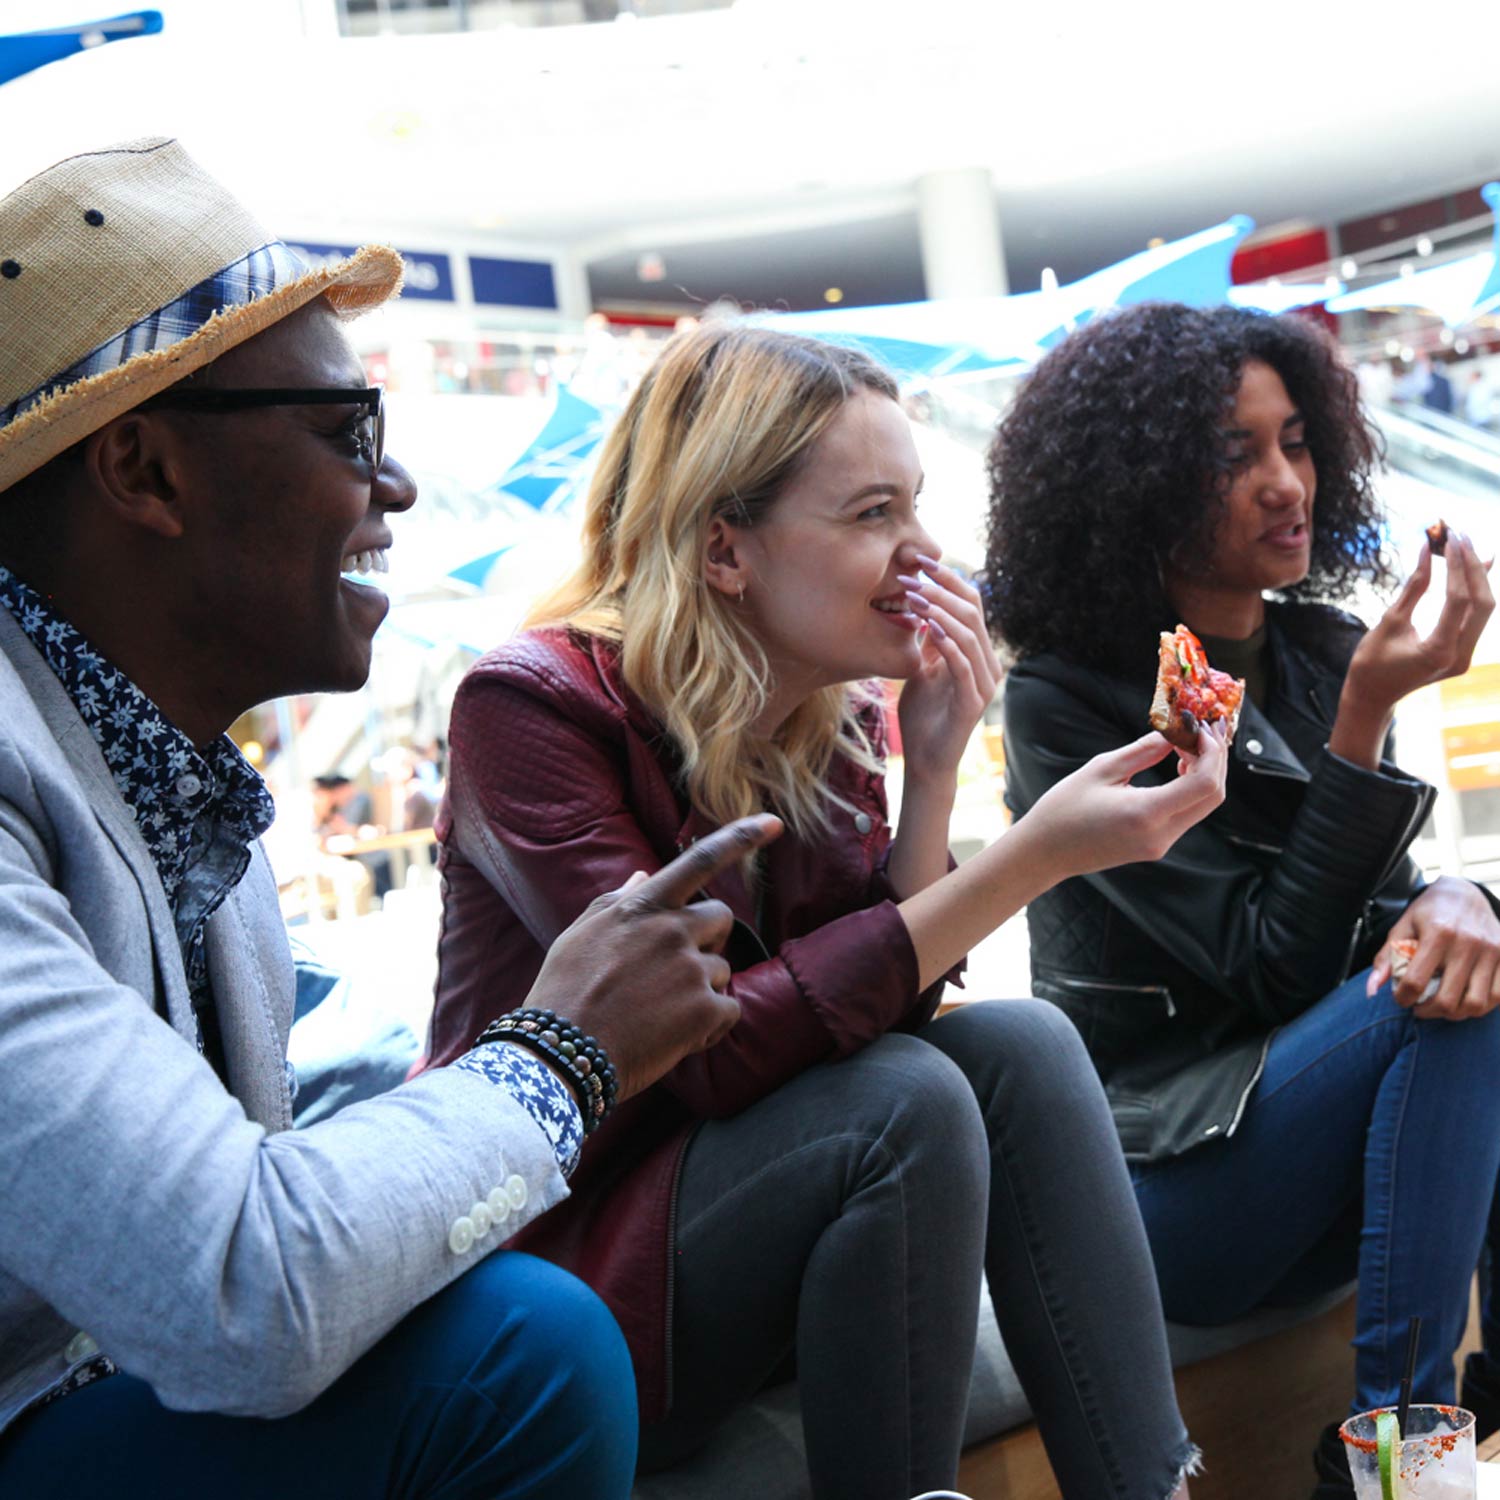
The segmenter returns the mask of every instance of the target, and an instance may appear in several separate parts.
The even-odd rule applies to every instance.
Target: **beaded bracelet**
[[[618,1088],[616,1072],[604,1048],[594,1038],[549,1009],[526,1008],[506,1013],[489,1024],[476,1040],[475,1046],[497,1041],[517,1044],[540,1055],[557,1065],[577,1093],[585,1136],[593,1132],[615,1104]]]

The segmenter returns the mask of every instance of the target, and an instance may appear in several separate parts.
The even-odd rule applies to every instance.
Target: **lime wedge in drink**
[[[1395,1486],[1395,1474],[1399,1467],[1400,1436],[1396,1413],[1389,1410],[1377,1412],[1375,1417],[1378,1461],[1382,1500],[1399,1500]]]

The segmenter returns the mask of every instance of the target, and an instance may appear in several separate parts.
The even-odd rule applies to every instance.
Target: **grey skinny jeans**
[[[671,1415],[642,1431],[641,1472],[669,1466],[703,1443],[718,1422],[795,1363],[815,1500],[902,1500],[955,1482],[974,1351],[981,1268],[986,1272],[1002,1336],[1038,1422],[1061,1491],[1068,1500],[1165,1500],[1197,1457],[1177,1409],[1150,1253],[1102,1090],[1074,1027],[1054,1006],[1028,1000],[968,1005],[911,1035],[889,1034],[849,1059],[812,1068],[734,1118],[705,1122],[684,1159],[678,1214]]]

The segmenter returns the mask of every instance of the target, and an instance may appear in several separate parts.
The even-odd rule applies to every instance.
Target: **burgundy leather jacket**
[[[592,1285],[615,1313],[633,1353],[643,1418],[659,1420],[671,1406],[670,1329],[675,1200],[681,1159],[698,1121],[737,1114],[813,1064],[850,1054],[889,1030],[920,1026],[936,1009],[942,982],[919,996],[916,958],[884,871],[890,841],[883,778],[840,760],[832,781],[850,809],[835,809],[836,835],[810,844],[787,833],[767,850],[757,893],[733,870],[708,887],[737,917],[728,952],[741,1019],[728,1037],[621,1106],[585,1146],[570,1198],[525,1228],[511,1243],[563,1265]],[[600,893],[619,887],[635,869],[655,870],[713,827],[684,803],[673,753],[659,725],[622,684],[613,645],[565,631],[529,632],[484,656],[464,678],[452,711],[449,792],[437,820],[444,899],[436,1002],[429,1041],[429,1066],[450,1062],[494,1016],[524,1003],[549,944]],[[880,749],[885,734],[877,712],[867,726]]]

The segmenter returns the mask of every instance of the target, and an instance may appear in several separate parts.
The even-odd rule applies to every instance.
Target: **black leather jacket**
[[[1271,1033],[1372,961],[1386,932],[1424,884],[1406,850],[1430,810],[1435,790],[1385,760],[1377,773],[1356,767],[1325,749],[1347,664],[1364,628],[1351,617],[1322,605],[1268,605],[1271,686],[1264,707],[1246,700],[1231,755],[1226,802],[1160,860],[1064,881],[1028,907],[1034,992],[1063,1008],[1078,1026],[1104,1082],[1127,1158],[1156,1161],[1233,1133],[1262,1067]],[[1097,753],[1124,744],[1144,731],[1153,674],[1129,683],[1049,654],[1019,661],[1007,679],[1004,702],[1008,805],[1019,817],[1053,784]],[[1142,781],[1175,774],[1171,759]]]

